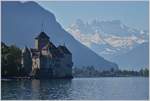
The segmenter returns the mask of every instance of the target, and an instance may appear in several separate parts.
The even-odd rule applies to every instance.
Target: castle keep
[[[73,64],[72,60],[72,56],[71,52],[67,49],[65,45],[61,45],[57,47],[49,40],[50,38],[45,34],[47,33],[42,32],[36,37],[35,38],[35,48],[30,48],[30,49],[26,47],[22,50],[22,66],[23,70],[25,70],[27,74],[31,76],[31,77],[44,78],[72,78],[72,68]]]

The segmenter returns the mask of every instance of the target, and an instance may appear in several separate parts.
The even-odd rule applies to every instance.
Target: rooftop
[[[67,54],[71,54],[71,52],[65,47],[67,46],[60,46],[58,47],[59,51],[61,51],[63,53]]]

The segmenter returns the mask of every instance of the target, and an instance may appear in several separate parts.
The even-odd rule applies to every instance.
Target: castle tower
[[[49,37],[43,32],[42,32],[36,37],[35,38],[35,48],[39,50],[40,50],[46,45],[49,43]]]

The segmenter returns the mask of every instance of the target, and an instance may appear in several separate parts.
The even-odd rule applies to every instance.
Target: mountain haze
[[[60,43],[61,44],[65,43],[66,47],[72,52],[74,65],[75,66],[79,67],[84,66],[90,66],[92,65],[98,69],[105,70],[107,70],[113,68],[117,69],[118,68],[117,64],[110,62],[106,60],[102,57],[98,55],[92,51],[87,47],[83,45],[71,36],[68,32],[64,30],[61,26],[56,20],[55,16],[50,12],[42,8],[41,6],[34,2],[23,2],[25,3],[19,2],[14,2],[8,1],[10,2],[2,2],[2,41],[3,41],[8,44],[15,44],[20,47],[22,48],[23,47],[26,45],[30,47],[33,47],[34,45],[34,38],[42,31],[46,32],[50,38],[50,39],[57,47]],[[42,29],[42,25],[43,23],[43,27]]]
[[[149,66],[149,43],[144,43],[140,45],[139,45],[126,53],[113,57],[109,60],[111,60],[119,64],[120,67],[123,67],[127,69],[134,70],[140,70],[142,68],[148,68]]]
[[[148,58],[149,54],[148,49],[149,41],[148,36],[149,38],[149,34],[147,30],[142,30],[128,27],[128,26],[124,24],[119,20],[105,21],[97,20],[93,20],[89,22],[83,22],[83,20],[81,19],[77,19],[76,21],[71,24],[70,25],[67,29],[67,30],[76,39],[82,43],[101,56],[102,56],[110,61],[112,61],[118,64],[121,69],[134,69],[147,68],[149,63],[148,62]]]

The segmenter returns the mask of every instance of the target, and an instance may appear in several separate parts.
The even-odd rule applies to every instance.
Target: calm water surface
[[[107,78],[75,78],[71,80],[60,79],[54,80],[18,80],[2,81],[1,84],[1,99],[49,99],[76,99],[80,99],[84,100],[85,99],[94,100],[98,99],[111,100],[121,99],[126,100],[130,100],[134,99],[135,100],[148,99],[149,92],[148,83],[148,78],[140,77],[114,77],[110,78],[106,77]]]

